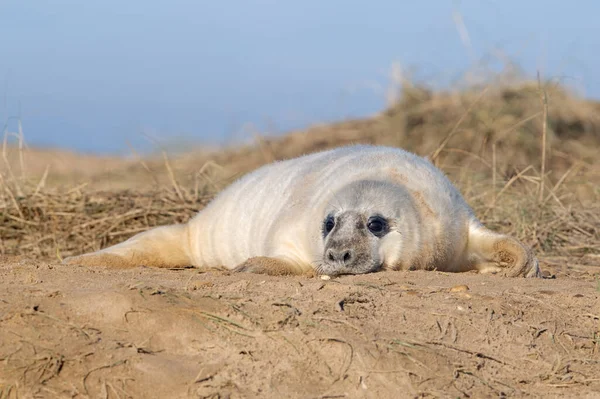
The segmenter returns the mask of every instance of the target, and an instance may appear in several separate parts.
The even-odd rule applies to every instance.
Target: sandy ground
[[[514,279],[468,273],[452,274],[433,272],[387,272],[322,280],[317,277],[275,277],[193,269],[167,270],[144,268],[117,270],[66,266],[18,258],[0,258],[0,398],[347,398],[600,397],[600,259],[590,257],[570,266],[565,259],[545,259],[542,263],[550,279]]]

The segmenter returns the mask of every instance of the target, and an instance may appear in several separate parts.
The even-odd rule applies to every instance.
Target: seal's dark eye
[[[330,216],[326,218],[324,222],[323,229],[324,235],[327,235],[335,226],[335,222],[333,217],[331,216]]]
[[[370,232],[377,236],[381,236],[385,235],[386,232],[387,234],[388,226],[386,220],[378,216],[375,216],[370,218],[367,224],[367,226]]]

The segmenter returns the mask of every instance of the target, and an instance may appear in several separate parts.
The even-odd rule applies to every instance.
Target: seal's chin
[[[346,275],[351,275],[364,274],[376,272],[384,269],[384,265],[380,263],[375,263],[369,266],[367,265],[358,265],[353,267],[349,267],[332,264],[325,264],[318,268],[318,274],[323,275],[335,276]]]

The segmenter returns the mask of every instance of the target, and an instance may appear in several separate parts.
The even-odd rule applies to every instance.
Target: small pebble
[[[541,274],[542,274],[542,278],[549,279],[554,279],[557,277],[549,271],[547,270],[543,270]]]
[[[450,291],[451,293],[460,292],[464,292],[469,290],[469,287],[466,285],[458,285],[451,288],[450,287]]]
[[[319,277],[323,280],[329,280],[332,278],[328,275],[322,275]]]

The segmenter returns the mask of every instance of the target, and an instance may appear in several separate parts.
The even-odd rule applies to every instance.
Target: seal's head
[[[322,257],[316,268],[319,273],[329,275],[369,273],[386,268],[398,260],[401,254],[405,237],[409,231],[415,214],[411,198],[403,187],[385,181],[369,180],[360,180],[347,185],[333,194],[325,210],[321,230],[323,245]]]

